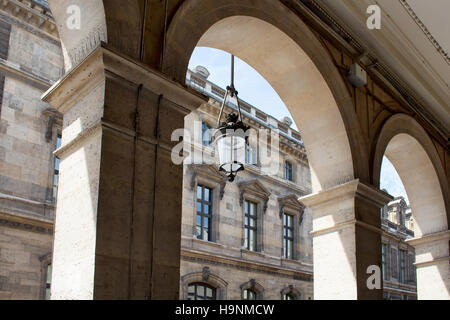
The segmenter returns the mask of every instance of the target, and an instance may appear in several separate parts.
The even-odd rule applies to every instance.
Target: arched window
[[[263,300],[264,296],[264,288],[258,283],[257,283],[255,279],[251,279],[251,280],[245,283],[241,284],[240,289],[241,287],[241,296],[242,300]]]
[[[299,290],[295,289],[293,285],[289,285],[289,286],[285,288],[280,292],[282,301],[283,300],[300,300],[301,294]]]
[[[282,298],[282,300],[295,300],[293,295],[291,294],[284,294]]]
[[[203,283],[193,283],[188,286],[188,295],[187,299],[190,300],[216,300],[216,289],[213,287]]]
[[[257,295],[255,291],[250,289],[247,289],[243,291],[243,300],[256,300]]]

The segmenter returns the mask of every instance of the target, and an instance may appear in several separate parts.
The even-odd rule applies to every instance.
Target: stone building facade
[[[3,1],[0,6],[0,67],[1,81],[0,166],[0,299],[45,299],[53,239],[53,226],[55,211],[55,187],[58,169],[53,152],[57,146],[60,118],[57,113],[41,100],[41,96],[63,73],[63,61],[61,48],[55,24],[45,4],[32,1]]]
[[[187,299],[198,294],[204,285],[204,296],[210,289],[211,297],[226,299],[239,299],[254,297],[258,299],[313,299],[312,218],[310,212],[296,199],[311,192],[311,180],[306,152],[299,133],[292,129],[287,119],[277,120],[245,102],[242,106],[246,122],[254,128],[269,128],[280,133],[280,149],[279,174],[270,176],[261,173],[254,150],[248,152],[247,170],[239,175],[234,184],[224,183],[224,177],[211,165],[192,164],[184,166],[181,262],[180,299]],[[44,1],[11,1],[0,4],[0,67],[2,96],[0,134],[0,299],[46,299],[50,287],[53,236],[58,170],[58,161],[53,152],[60,142],[61,115],[41,100],[41,96],[63,73],[63,56],[55,25]],[[198,74],[188,72],[187,85],[209,96],[210,100],[186,118],[185,126],[193,131],[205,129],[214,126],[223,90]],[[409,277],[405,284],[395,276],[398,264],[386,262],[390,277],[385,279],[386,298],[413,297],[415,285]],[[408,230],[403,229],[400,222],[394,230],[386,219],[383,240],[389,254],[406,250],[409,264],[412,249],[404,243]],[[202,202],[212,213],[207,237],[197,229],[197,205],[200,193]],[[250,218],[253,206],[255,214],[256,244],[252,249],[245,243],[246,229],[245,217]],[[202,140],[192,143],[196,151],[210,148]],[[288,239],[283,232],[291,232],[293,236]],[[285,250],[288,242],[292,244],[292,250]],[[200,208],[204,220],[206,212]],[[226,111],[234,109],[231,104]]]
[[[384,298],[390,300],[413,300],[417,299],[416,286],[416,271],[414,266],[415,256],[415,249],[405,241],[414,237],[413,226],[413,221],[410,208],[403,197],[397,197],[382,209],[382,228],[383,232],[382,239],[382,253],[384,294]]]
[[[276,166],[279,170],[274,174],[264,174],[260,164],[260,145],[251,141],[246,151],[246,171],[239,173],[234,183],[228,183],[215,164],[188,163],[184,169],[183,206],[180,299],[191,298],[189,289],[201,284],[210,286],[218,298],[238,300],[248,296],[260,299],[281,299],[287,294],[294,299],[308,300],[313,298],[312,271],[312,238],[309,233],[312,229],[310,214],[297,199],[311,192],[311,177],[305,149],[299,133],[291,128],[292,121],[288,119],[277,120],[242,100],[241,108],[245,123],[255,130],[264,129],[275,131],[279,136],[279,158]],[[204,67],[197,67],[195,72],[188,71],[187,84],[211,98],[208,102],[186,117],[185,128],[193,132],[192,152],[205,150],[204,157],[210,157],[212,149],[210,140],[212,132],[205,129],[215,128],[225,90],[207,80]],[[236,105],[230,102],[224,113],[236,112]],[[248,242],[250,229],[254,234],[255,246]],[[254,207],[254,221],[251,211]]]

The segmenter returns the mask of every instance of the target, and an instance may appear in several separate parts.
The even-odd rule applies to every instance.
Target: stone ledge
[[[447,231],[442,231],[430,234],[423,235],[422,237],[418,237],[406,240],[407,243],[412,246],[416,246],[444,240],[450,239],[450,230],[445,230]]]
[[[230,258],[221,256],[216,254],[212,254],[204,253],[193,250],[187,250],[182,248],[181,255],[182,260],[195,262],[216,264],[239,269],[243,269],[249,271],[264,272],[262,273],[276,274],[277,276],[293,278],[300,280],[311,282],[313,277],[312,271],[297,270],[280,266],[264,264],[256,262]]]

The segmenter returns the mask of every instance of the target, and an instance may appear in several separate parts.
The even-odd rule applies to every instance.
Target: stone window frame
[[[214,138],[213,133],[214,127],[210,125],[208,121],[204,120],[202,120],[201,131],[201,143],[203,147],[211,147],[214,141],[213,138]],[[207,133],[210,135],[210,139],[208,142],[204,140],[205,136],[206,132]]]
[[[398,262],[398,248],[392,247],[391,245],[390,250],[391,271],[390,274],[391,278],[398,280],[399,273]]]
[[[299,201],[297,196],[293,194],[283,197],[278,199],[279,207],[279,217],[281,220],[281,237],[280,241],[281,245],[281,258],[288,260],[298,261],[300,254],[301,248],[299,247],[301,242],[300,239],[300,228],[303,221],[304,214],[306,207],[304,204]],[[291,259],[284,257],[284,235],[283,237],[284,225],[283,216],[285,213],[294,217],[293,225],[294,229],[294,236],[293,251],[293,255]]]
[[[205,240],[201,240],[196,238],[196,229],[197,207],[197,189],[198,185],[202,185],[211,189],[212,194],[211,201],[212,206],[211,215],[211,222],[210,238],[209,242],[217,243],[220,238],[219,228],[220,220],[220,202],[223,198],[224,194],[224,189],[226,185],[226,177],[218,171],[216,167],[211,165],[190,165],[187,169],[193,171],[191,183],[193,206],[191,225],[192,227],[192,237],[199,241],[207,241]]]
[[[288,294],[292,296],[294,299],[295,300],[301,300],[301,292],[292,285],[289,285],[289,286],[280,291],[280,299],[283,300],[284,295]]]
[[[245,241],[245,201],[249,201],[253,202],[257,204],[257,233],[256,242],[257,240],[256,252],[263,253],[264,251],[264,217],[267,210],[270,193],[258,180],[250,180],[252,181],[243,182],[239,184],[240,196],[239,201],[241,209],[241,215],[242,219],[241,226],[242,229],[241,234],[241,244],[242,250],[248,250],[244,247]]]
[[[249,290],[253,291],[256,295],[256,300],[264,300],[264,287],[260,284],[254,279],[250,279],[249,281],[244,283],[240,285],[241,293],[241,300],[244,300],[244,294],[245,290]]]
[[[408,253],[407,249],[399,247],[398,252],[398,260],[399,258],[398,265],[398,269],[399,273],[398,278],[399,283],[404,284],[408,283],[407,282],[407,257]],[[403,261],[403,265],[402,267],[402,263]]]
[[[40,300],[45,300],[46,295],[47,283],[47,272],[48,266],[52,264],[52,252],[48,252],[48,253],[40,257],[39,258],[39,259],[41,263],[41,279]]]
[[[49,108],[43,111],[44,118],[47,120],[47,127],[45,135],[46,142],[52,145],[51,152],[51,160],[49,166],[48,188],[47,195],[47,202],[55,206],[56,204],[56,200],[54,200],[54,192],[53,187],[54,183],[55,161],[55,157],[54,152],[57,148],[57,138],[60,134],[62,138],[63,117],[61,113],[53,109]]]
[[[216,289],[216,300],[227,300],[227,294],[228,282],[227,282],[216,274],[212,273],[209,267],[203,267],[202,271],[189,273],[181,277],[181,300],[187,300],[188,296],[188,288],[190,284],[197,283],[203,283],[212,287]]]
[[[384,269],[383,266],[383,259],[382,262],[382,272],[383,280],[388,281],[390,280],[390,251],[389,242],[385,241],[382,241],[382,259],[383,257],[383,246],[385,247],[384,254]]]
[[[284,164],[284,179],[291,182],[295,182],[294,179],[294,166],[293,162],[289,159],[285,159]],[[288,171],[287,166],[289,165],[290,167],[290,174],[291,176],[289,180],[287,173],[288,173]]]

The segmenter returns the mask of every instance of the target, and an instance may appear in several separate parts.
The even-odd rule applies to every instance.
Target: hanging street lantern
[[[248,136],[246,133],[249,128],[242,121],[242,116],[240,106],[240,102],[238,97],[238,93],[234,87],[234,56],[232,56],[232,66],[231,85],[227,87],[227,91],[223,100],[217,124],[217,130],[215,134],[215,144],[219,159],[219,170],[225,174],[230,182],[233,182],[238,172],[244,170],[246,148],[248,140]],[[238,111],[238,115],[233,113],[227,115],[225,122],[221,122],[224,109],[228,96],[232,97],[236,97]]]

